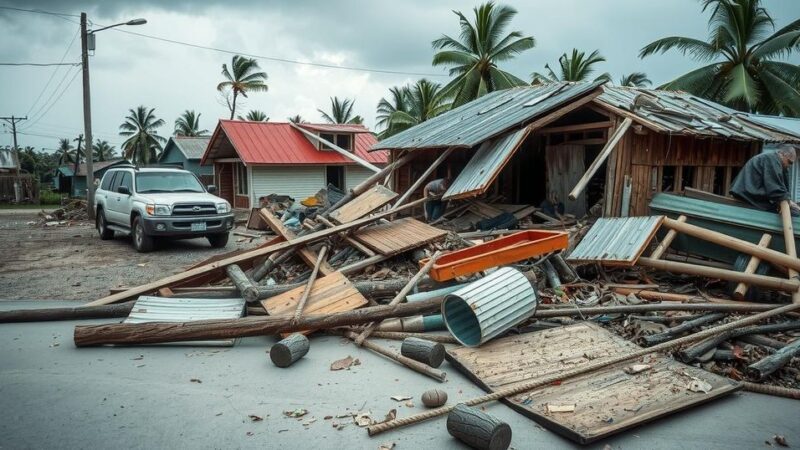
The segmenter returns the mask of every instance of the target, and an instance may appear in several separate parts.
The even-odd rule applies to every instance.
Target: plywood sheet
[[[660,353],[633,361],[612,366],[552,385],[532,390],[504,400],[506,404],[549,429],[575,441],[585,444],[658,418],[717,398],[737,390],[741,386],[736,382],[678,362]],[[508,337],[496,340],[477,348],[459,348],[448,350],[448,360],[489,393],[500,388],[505,388],[638,350],[638,346],[593,323],[582,322],[575,325]],[[687,386],[698,380],[707,383],[712,387],[708,393],[690,391]],[[638,373],[629,373],[635,364],[650,366]],[[553,412],[557,409],[571,409],[575,411],[565,412]]]
[[[385,205],[398,196],[398,194],[381,185],[375,185],[370,189],[331,213],[330,218],[334,221],[340,224],[346,223],[360,218]]]
[[[366,305],[368,301],[341,272],[334,272],[327,276],[317,279],[312,286],[311,291],[303,312],[303,315],[324,314],[353,310]],[[270,316],[293,315],[305,288],[302,286],[260,302]],[[306,330],[303,334],[309,334],[315,330]]]
[[[412,218],[402,218],[387,224],[381,224],[359,230],[353,237],[376,252],[385,255],[394,255],[442,239],[447,235],[447,231],[436,228]]]

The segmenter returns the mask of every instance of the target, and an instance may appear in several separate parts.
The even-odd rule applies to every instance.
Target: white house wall
[[[364,181],[369,177],[374,174],[374,172],[366,168],[359,166],[352,165],[350,166],[346,166],[345,173],[345,181],[346,189],[348,190],[352,189],[359,184]]]
[[[303,199],[313,195],[326,186],[326,179],[325,166],[270,166],[266,167],[252,166],[251,171],[252,176],[251,187],[252,205],[258,205],[258,198],[272,194],[287,195],[297,200]]]

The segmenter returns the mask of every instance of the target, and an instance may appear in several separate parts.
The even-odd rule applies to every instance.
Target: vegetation
[[[538,84],[558,82],[570,82],[589,81],[592,74],[595,70],[593,66],[607,60],[596,50],[587,56],[584,52],[573,49],[571,55],[564,53],[558,60],[559,67],[557,74],[547,63],[545,66],[546,74],[535,72],[531,74],[533,84]],[[610,80],[610,74],[604,73],[594,79],[594,81],[606,81]]]
[[[619,83],[620,86],[633,87],[649,87],[652,83],[645,73],[641,72],[633,72],[622,76]]]
[[[84,148],[82,146],[83,138],[82,134],[73,140],[77,143],[74,154],[74,160],[73,173],[77,174],[79,172],[79,168],[81,160],[81,158],[85,156],[84,152]]]
[[[290,117],[287,118],[288,121],[292,123],[298,124],[302,123],[306,123],[306,122],[298,113],[297,115]]]
[[[206,129],[200,130],[199,119],[202,113],[197,113],[193,110],[186,110],[175,120],[174,127],[174,136],[191,137],[203,136],[209,132]]]
[[[74,148],[70,142],[69,138],[60,138],[58,147],[56,150],[58,160],[58,166],[62,166],[74,161],[74,154],[75,156]]]
[[[266,73],[259,71],[259,65],[255,59],[247,58],[236,54],[232,59],[230,71],[226,63],[222,65],[222,74],[227,80],[218,84],[217,90],[221,92],[229,92],[225,99],[230,112],[230,120],[235,117],[238,95],[247,98],[249,92],[265,92],[269,89],[266,81],[268,77]]]
[[[250,110],[245,117],[241,116],[236,117],[239,120],[243,120],[259,122],[269,122],[269,117],[263,111],[257,110]]]
[[[50,190],[41,190],[39,193],[39,205],[59,205],[61,202],[61,194],[54,192]]]
[[[104,140],[101,140],[93,143],[93,156],[94,160],[99,161],[105,161],[114,158],[116,152],[114,147]]]
[[[318,110],[326,122],[333,124],[363,124],[363,118],[359,115],[353,115],[353,109],[355,100],[346,98],[341,100],[337,97],[333,97],[330,99],[331,103],[331,109],[330,114],[318,108]]]
[[[120,126],[120,135],[128,138],[123,144],[124,157],[133,163],[149,164],[157,159],[158,153],[163,149],[161,144],[167,141],[156,133],[156,129],[166,124],[163,119],[158,119],[154,114],[154,108],[149,109],[142,105],[134,109],[129,109],[129,114]]]
[[[519,31],[514,31],[504,35],[505,30],[517,12],[513,8],[506,6],[497,6],[491,1],[474,8],[474,23],[470,22],[461,12],[453,11],[459,17],[460,27],[460,35],[458,40],[446,35],[432,42],[433,48],[439,51],[434,55],[432,65],[450,66],[450,75],[455,77],[443,90],[443,95],[453,98],[453,107],[460,106],[489,92],[527,84],[526,82],[498,68],[497,63],[512,59],[518,54],[535,46],[535,39],[530,36],[525,36]]]
[[[800,18],[775,32],[773,20],[759,0],[703,0],[703,11],[711,10],[711,16],[708,23],[710,34],[708,41],[687,37],[676,36],[659,39],[640,49],[640,58],[674,49],[698,61],[711,63],[686,73],[660,87],[666,89],[684,90],[743,111],[771,114],[781,113],[790,116],[800,116],[800,66],[777,60],[800,48]]]
[[[59,155],[56,153],[50,153],[43,151],[38,151],[30,146],[26,146],[18,151],[20,166],[22,171],[33,174],[40,182],[51,182],[55,171],[59,165]],[[63,140],[71,147],[67,138]],[[11,149],[11,146],[6,146],[5,149]]]
[[[377,107],[378,119],[377,125],[385,129],[379,136],[382,139],[414,126],[438,115],[450,109],[450,103],[442,93],[441,84],[422,79],[410,86],[390,88],[391,100],[382,98]]]

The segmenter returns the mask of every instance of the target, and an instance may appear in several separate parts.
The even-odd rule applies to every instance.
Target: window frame
[[[249,185],[248,181],[247,167],[242,163],[236,163],[236,174],[235,191],[235,195],[242,196],[249,196]]]
[[[355,142],[355,137],[354,133],[338,133],[320,132],[318,136],[320,139],[324,139],[329,141],[335,144],[339,147],[349,152],[354,152]],[[318,149],[321,151],[334,151],[333,149],[323,142],[319,141]],[[347,137],[348,141],[348,146],[349,148],[339,145],[338,141],[339,137]],[[328,136],[332,137],[329,140]]]

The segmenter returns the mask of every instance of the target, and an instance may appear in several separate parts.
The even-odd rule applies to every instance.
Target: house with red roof
[[[227,200],[236,208],[250,208],[259,206],[259,198],[270,194],[287,195],[297,200],[312,196],[321,189],[331,185],[343,190],[351,189],[375,172],[332,149],[312,136],[316,136],[352,153],[358,158],[376,167],[386,165],[388,158],[388,152],[367,152],[377,141],[373,134],[363,125],[343,124],[295,124],[276,122],[258,122],[231,120],[220,120],[201,159],[201,165],[214,165],[214,181],[218,188],[218,195]]]

